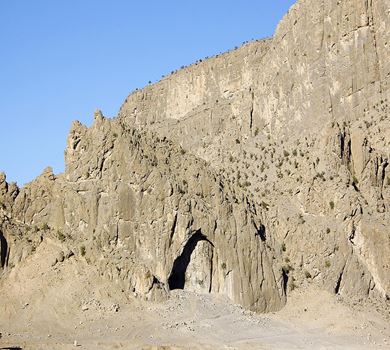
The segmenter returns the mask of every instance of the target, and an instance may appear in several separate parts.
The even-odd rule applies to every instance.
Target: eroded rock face
[[[382,256],[383,250],[389,251],[390,245],[388,222],[390,176],[388,163],[390,150],[389,97],[389,35],[386,29],[389,23],[389,1],[333,1],[315,2],[302,0],[295,4],[279,25],[273,39],[251,43],[235,51],[176,73],[160,82],[129,96],[120,110],[119,117],[123,123],[153,130],[174,140],[190,151],[207,160],[225,176],[239,183],[257,203],[268,209],[265,217],[267,234],[285,247],[286,269],[294,268],[293,275],[298,284],[305,283],[305,276],[311,276],[329,289],[341,294],[366,296],[376,290],[383,296],[389,295],[388,253]],[[171,100],[173,95],[176,102],[166,107],[165,102]],[[218,74],[229,66],[229,74]],[[154,100],[164,101],[164,104],[152,104]],[[180,96],[180,91],[185,91],[187,96]],[[188,103],[189,96],[197,96]]]
[[[77,122],[73,124],[67,141],[65,173],[55,176],[49,167],[42,175],[22,189],[6,182],[5,175],[0,174],[0,211],[1,267],[5,272],[35,252],[36,247],[45,239],[54,240],[64,248],[57,262],[72,254],[98,267],[100,272],[128,292],[150,300],[158,300],[167,296],[170,290],[179,288],[204,293],[219,293],[227,295],[235,302],[257,311],[277,310],[283,306],[290,291],[314,283],[335,293],[357,299],[376,298],[387,300],[390,294],[390,233],[389,229],[390,179],[389,62],[389,1],[314,1],[300,0],[281,22],[273,38],[248,44],[237,50],[204,61],[175,73],[160,82],[128,96],[116,119],[107,119],[97,110],[91,129]]]
[[[48,235],[67,242],[77,254],[85,257],[89,263],[98,265],[102,274],[118,283],[124,288],[148,299],[160,299],[171,289],[181,288],[199,292],[224,293],[237,303],[258,310],[271,310],[280,308],[285,303],[285,287],[283,283],[281,266],[272,261],[276,253],[272,243],[268,245],[257,236],[257,229],[261,224],[261,212],[241,190],[212,171],[206,163],[176,146],[170,141],[161,139],[153,133],[124,128],[118,121],[98,117],[90,129],[74,123],[69,138],[66,153],[66,172],[57,178],[48,169],[34,182],[23,188],[13,204],[12,219],[21,221],[30,228],[36,226],[43,236]]]

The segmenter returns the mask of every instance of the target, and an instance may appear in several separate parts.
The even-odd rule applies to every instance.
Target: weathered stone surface
[[[390,243],[388,206],[390,181],[388,162],[390,150],[388,109],[390,67],[388,62],[389,52],[387,27],[389,20],[389,1],[368,2],[363,1],[298,1],[280,23],[274,37],[265,41],[251,43],[224,56],[215,58],[174,74],[158,83],[129,96],[120,111],[119,116],[123,123],[153,130],[178,142],[186,149],[209,161],[226,176],[244,186],[255,201],[270,208],[265,216],[267,232],[279,242],[285,241],[287,259],[294,268],[294,277],[301,283],[299,275],[306,271],[315,276],[314,280],[321,280],[331,289],[340,274],[347,273],[351,285],[338,288],[337,293],[370,294],[372,286],[383,295],[388,295],[389,278],[377,271],[389,268],[387,263],[372,264],[375,254],[372,246],[378,244],[388,251]],[[359,279],[362,272],[370,276],[356,292],[353,286],[353,279]],[[224,57],[231,59],[229,74],[213,74],[223,71],[227,65]],[[197,98],[186,104],[188,97],[179,95],[181,90]],[[376,223],[379,234],[364,222]],[[192,82],[209,80],[214,83],[196,84]],[[359,267],[344,269],[346,263]],[[172,100],[173,95],[176,103],[164,103]],[[164,102],[156,105],[155,100]]]
[[[56,241],[63,249],[98,267],[100,272],[130,293],[151,300],[158,300],[167,296],[170,289],[181,288],[202,293],[222,293],[244,306],[259,311],[275,310],[283,306],[290,291],[313,283],[334,293],[357,299],[376,298],[386,301],[390,295],[390,180],[389,61],[389,1],[314,1],[302,0],[296,3],[281,22],[273,38],[247,44],[236,50],[201,62],[174,73],[162,81],[128,96],[116,119],[106,119],[100,111],[95,112],[93,125],[88,128],[74,121],[67,141],[65,173],[55,176],[48,167],[36,180],[21,189],[6,182],[5,174],[0,174],[0,228],[2,267],[5,271],[32,254],[44,239]],[[53,266],[64,257],[64,253],[57,257]]]

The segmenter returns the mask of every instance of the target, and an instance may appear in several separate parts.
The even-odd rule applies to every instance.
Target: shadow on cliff
[[[7,261],[8,249],[8,245],[7,241],[3,235],[1,231],[0,232],[0,265],[2,268],[6,265]]]
[[[213,246],[212,242],[209,241],[206,236],[201,233],[200,229],[193,234],[187,242],[184,248],[182,253],[175,259],[170,276],[169,276],[168,280],[169,290],[180,289],[184,289],[185,283],[185,275],[186,271],[191,259],[191,256],[197,245],[201,241],[206,241]]]

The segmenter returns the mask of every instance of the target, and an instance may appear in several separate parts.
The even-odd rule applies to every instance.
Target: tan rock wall
[[[389,222],[390,183],[389,54],[389,0],[367,1],[331,0],[319,1],[301,0],[296,3],[280,23],[273,39],[250,43],[237,50],[198,63],[174,73],[160,82],[129,95],[116,118],[111,121],[96,111],[92,127],[88,128],[77,122],[73,124],[67,141],[65,173],[54,177],[50,168],[22,189],[6,182],[4,175],[0,175],[0,237],[8,242],[1,247],[3,273],[26,258],[47,238],[64,246],[64,256],[69,251],[97,267],[102,274],[129,292],[153,300],[164,298],[170,288],[182,288],[203,293],[212,292],[224,294],[243,306],[260,311],[274,310],[283,306],[290,291],[313,283],[334,293],[362,300],[368,297],[386,299],[390,294],[389,266],[390,246]]]

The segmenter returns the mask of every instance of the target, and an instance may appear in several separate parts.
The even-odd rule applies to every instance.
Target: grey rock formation
[[[173,289],[180,288],[203,293],[213,292],[227,295],[235,302],[253,310],[266,311],[281,309],[292,289],[314,284],[340,295],[359,300],[370,298],[386,302],[390,295],[390,166],[389,81],[390,77],[389,50],[390,2],[386,0],[368,1],[327,0],[320,2],[299,0],[280,23],[273,38],[249,43],[236,50],[198,63],[174,73],[161,81],[129,95],[115,119],[107,119],[97,110],[91,129],[75,122],[72,126],[67,142],[65,173],[55,176],[49,167],[34,181],[22,188],[7,183],[4,174],[0,174],[0,226],[2,279],[17,264],[31,254],[44,239],[54,240],[64,248],[56,262],[72,254],[98,267],[101,274],[134,295],[151,300],[161,300]]]

